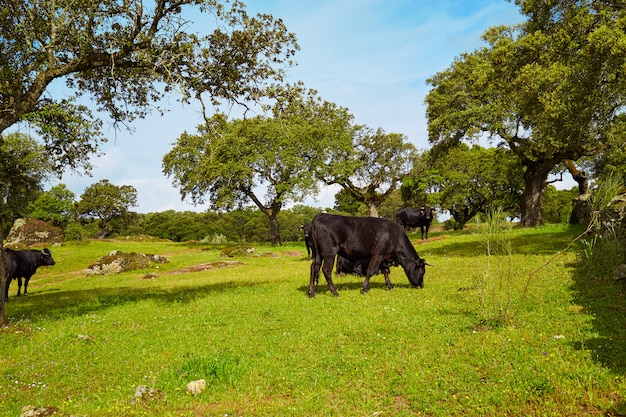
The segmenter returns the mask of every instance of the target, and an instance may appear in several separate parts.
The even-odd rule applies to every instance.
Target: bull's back
[[[313,237],[321,252],[337,252],[352,260],[368,257],[383,245],[385,250],[391,250],[404,233],[400,225],[390,220],[370,217],[354,217],[324,214],[320,214],[313,220]]]
[[[12,265],[13,273],[11,277],[12,278],[22,277],[29,278],[34,275],[38,267],[38,259],[40,255],[39,251],[33,250],[22,250],[18,251],[14,251],[11,255],[12,259]],[[9,277],[9,269],[7,266],[7,277]]]

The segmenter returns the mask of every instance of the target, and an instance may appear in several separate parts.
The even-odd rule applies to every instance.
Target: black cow
[[[330,290],[333,295],[338,295],[331,276],[336,254],[353,262],[366,258],[371,258],[365,273],[365,278],[362,289],[362,293],[367,293],[370,279],[377,271],[382,269],[384,275],[387,288],[391,289],[392,285],[389,279],[389,266],[394,265],[402,266],[411,284],[416,287],[423,287],[426,261],[420,258],[400,225],[387,219],[368,217],[350,217],[320,213],[314,219],[312,225],[313,251],[313,261],[311,265],[310,282],[308,291],[309,297],[314,297],[314,284],[317,280],[321,269],[327,281]]]
[[[397,223],[404,227],[420,227],[422,241],[424,239],[424,235],[428,240],[428,231],[433,219],[433,215],[435,211],[435,207],[423,207],[419,209],[415,208],[402,208],[397,211],[396,218]]]
[[[311,224],[305,224],[301,226],[300,225],[300,230],[303,230],[304,237],[304,241],[307,249],[307,259],[311,258],[312,247],[311,232]]]
[[[21,296],[22,278],[24,278],[24,295],[27,295],[27,289],[30,278],[34,275],[39,266],[49,266],[56,265],[49,250],[45,248],[42,250],[21,250],[17,251],[9,249],[5,249],[6,270],[7,277],[6,284],[5,299],[8,300],[9,287],[13,278],[17,278],[18,284],[18,289],[17,296]]]

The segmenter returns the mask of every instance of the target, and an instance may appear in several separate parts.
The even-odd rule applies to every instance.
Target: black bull
[[[421,239],[424,240],[424,236],[428,240],[428,231],[432,221],[435,209],[431,207],[424,207],[420,208],[402,208],[397,211],[396,218],[397,223],[404,227],[420,227],[421,235]]]
[[[21,296],[22,278],[24,278],[24,295],[28,294],[27,288],[30,279],[35,273],[39,266],[51,266],[55,264],[50,251],[46,248],[42,250],[17,250],[5,249],[6,271],[6,278],[5,299],[8,300],[9,287],[13,278],[17,278],[18,284],[18,290],[17,295]]]
[[[353,262],[366,258],[371,258],[365,274],[365,278],[362,289],[362,293],[367,293],[370,277],[382,269],[385,279],[386,285],[389,290],[393,287],[389,279],[389,265],[402,265],[411,285],[418,287],[423,287],[426,261],[420,258],[400,225],[390,220],[370,217],[348,217],[322,213],[316,216],[312,224],[313,256],[308,293],[310,297],[314,297],[314,286],[319,276],[320,268],[324,274],[332,294],[338,296],[337,292],[331,277],[336,255],[339,255]]]

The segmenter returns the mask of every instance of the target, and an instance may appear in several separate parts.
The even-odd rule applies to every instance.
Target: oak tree
[[[352,138],[351,145],[331,152],[327,170],[321,172],[321,180],[328,185],[338,184],[355,200],[366,205],[369,217],[379,217],[378,209],[400,185],[403,178],[409,174],[416,150],[404,135],[396,133],[387,133],[381,128],[374,130],[366,126],[357,126],[352,129]]]
[[[227,209],[244,206],[252,201],[269,219],[272,244],[281,245],[278,216],[286,202],[301,202],[307,196],[316,194],[318,189],[318,173],[326,167],[328,150],[349,143],[350,121],[352,117],[345,109],[319,99],[312,91],[305,96],[289,103],[278,102],[274,108],[272,116],[257,116],[252,118],[229,120],[224,114],[218,114],[207,120],[207,124],[199,126],[197,134],[185,133],[178,138],[173,149],[163,157],[163,170],[166,175],[173,177],[175,186],[179,188],[183,199],[189,196],[195,204],[208,200],[214,209]]]
[[[462,55],[446,70],[435,75],[429,81],[433,88],[426,98],[429,138],[434,150],[451,147],[464,140],[470,141],[485,137],[499,145],[507,146],[519,159],[524,167],[523,177],[525,185],[521,224],[527,226],[542,224],[541,195],[550,171],[564,160],[575,161],[582,157],[594,155],[618,142],[611,126],[623,111],[626,97],[626,67],[622,64],[626,51],[626,10],[616,2],[597,0],[577,1],[515,0],[528,20],[516,26],[490,28],[483,37],[488,46]]]
[[[111,225],[112,220],[117,219],[123,220],[128,214],[131,208],[137,206],[137,191],[133,186],[127,185],[117,186],[104,179],[86,188],[81,196],[77,206],[77,212],[81,217],[91,219],[98,219],[100,230],[99,238],[104,238],[113,232]]]

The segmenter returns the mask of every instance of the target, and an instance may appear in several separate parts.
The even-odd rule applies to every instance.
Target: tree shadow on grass
[[[57,319],[87,314],[118,306],[145,300],[154,300],[165,304],[180,303],[190,303],[197,299],[213,294],[248,287],[261,286],[271,281],[242,282],[238,281],[228,281],[219,283],[188,287],[163,288],[111,287],[69,291],[57,289],[50,289],[39,291],[32,291],[29,296],[12,299],[6,304],[7,318],[27,318],[34,321],[39,317]]]
[[[350,291],[361,290],[363,286],[364,277],[351,276],[347,277],[333,275],[332,279],[338,292],[345,291]],[[387,290],[387,288],[382,275],[376,275],[371,278],[369,285],[369,290],[378,289]],[[331,295],[328,285],[322,274],[320,274],[319,282],[315,289],[315,294],[326,294]],[[394,288],[413,288],[411,284],[406,282],[397,283],[390,277]],[[298,291],[308,294],[308,284],[299,287]],[[376,279],[380,276],[380,280]]]
[[[568,228],[559,232],[549,231],[542,233],[540,229],[537,233],[526,234],[517,236],[513,234],[510,238],[513,252],[517,254],[549,255],[554,254],[566,248],[571,241],[575,239],[580,232],[577,228]],[[416,246],[417,253],[426,252],[437,256],[460,257],[468,257],[481,256],[486,254],[486,249],[478,235],[475,240],[464,242],[458,242],[448,243],[447,239],[438,247],[429,247],[428,240]]]
[[[626,376],[626,281],[615,281],[611,277],[605,278],[594,277],[593,266],[580,263],[575,270],[573,288],[575,292],[573,312],[585,313],[593,317],[593,337],[572,343],[576,349],[588,351],[592,360],[596,361],[616,375],[622,377]],[[606,410],[606,416],[626,415],[626,398],[622,397],[621,403],[611,410]]]

